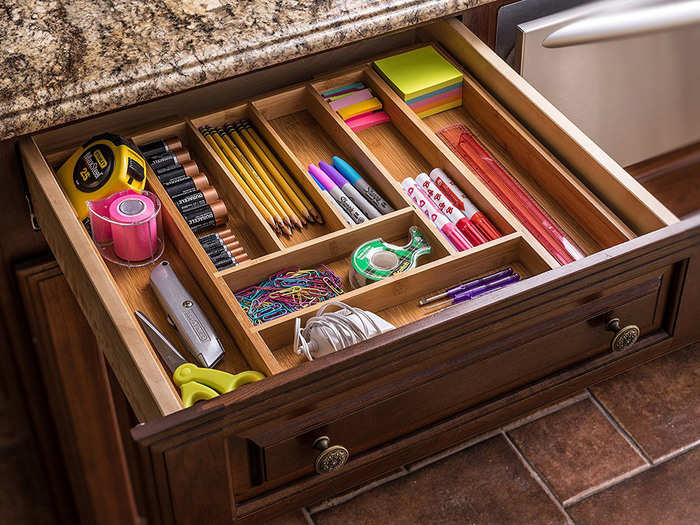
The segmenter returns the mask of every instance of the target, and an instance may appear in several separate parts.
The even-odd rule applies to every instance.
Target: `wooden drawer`
[[[474,407],[519,389],[532,389],[563,372],[591,370],[625,358],[646,347],[693,340],[700,329],[683,321],[696,303],[692,290],[697,290],[698,218],[681,222],[608,157],[459,23],[451,19],[411,31],[415,42],[431,42],[464,69],[464,106],[421,122],[367,65],[368,61],[250,101],[236,101],[215,113],[179,116],[166,125],[138,127],[131,119],[112,131],[130,135],[139,144],[176,134],[185,142],[231,209],[232,222],[252,260],[231,269],[216,271],[154,176],[149,188],[163,198],[167,259],[209,317],[227,352],[220,368],[232,372],[253,368],[264,372],[268,378],[185,410],[168,375],[135,320],[134,309],[144,310],[173,342],[179,342],[148,286],[149,268],[126,270],[103,261],[56,181],[53,169],[100,124],[61,130],[60,148],[52,132],[21,140],[20,147],[32,197],[43,232],[126,395],[142,423],[132,433],[141,446],[149,483],[152,518],[165,523],[230,522],[232,518],[255,522],[291,506],[326,496],[386,471],[399,458],[416,459],[430,450],[405,452],[416,437],[460,419]],[[381,236],[389,241],[402,237],[411,225],[423,230],[434,251],[416,270],[343,294],[340,300],[378,312],[399,328],[314,362],[305,362],[292,351],[290,336],[294,320],[312,317],[319,305],[253,327],[232,293],[286,267],[326,264],[347,279],[349,253],[361,242]],[[217,125],[243,117],[250,118],[325,216],[325,224],[283,240],[277,237],[199,132],[199,125]],[[562,267],[436,136],[434,130],[448,122],[468,122],[587,252],[586,258]],[[503,232],[502,238],[457,254],[427,219],[412,208],[397,182],[425,167],[440,167],[449,173]],[[335,153],[353,160],[394,205],[397,211],[351,229],[345,226],[339,214],[315,190],[303,167],[313,153],[320,159]],[[374,88],[393,122],[366,133],[354,133],[323,103],[318,91],[345,81],[361,79]],[[527,279],[482,298],[430,315],[416,307],[416,299],[451,283],[506,266],[512,266]],[[350,462],[336,473],[315,475],[313,441],[323,435],[350,450]],[[605,324],[612,316],[640,326],[642,336],[635,346],[613,354]]]
[[[492,334],[486,334],[479,344],[493,349],[488,357],[477,361],[466,359],[451,362],[452,370],[414,386],[409,390],[337,418],[332,414],[318,418],[325,423],[310,430],[279,442],[266,442],[280,438],[277,434],[254,436],[255,443],[263,449],[263,462],[267,480],[274,480],[293,474],[300,475],[313,473],[314,458],[319,454],[312,446],[316,438],[324,435],[341,438],[340,444],[357,454],[454,414],[485,400],[587,359],[610,353],[610,333],[605,330],[606,321],[611,317],[636,320],[640,328],[642,340],[667,338],[663,325],[674,269],[669,266],[633,279],[610,280],[597,289],[588,289],[586,296],[577,300],[565,299],[555,313],[541,312],[537,323],[512,317],[509,326],[494,339]],[[296,430],[310,423],[304,414],[299,420],[287,421],[287,428]],[[430,350],[434,352],[445,352],[442,348],[448,344]],[[427,374],[429,367],[423,366],[421,372]]]

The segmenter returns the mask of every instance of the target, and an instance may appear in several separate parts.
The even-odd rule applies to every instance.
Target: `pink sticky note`
[[[372,113],[368,113],[347,119],[345,122],[353,131],[359,131],[373,126],[391,121],[389,116],[384,110]]]
[[[410,105],[410,106],[417,114],[427,109],[438,106],[459,98],[461,95],[462,88],[460,87],[455,89],[429,98]]]
[[[363,89],[352,94],[341,98],[330,103],[330,107],[335,111],[337,111],[348,106],[373,98],[373,96],[369,89]]]

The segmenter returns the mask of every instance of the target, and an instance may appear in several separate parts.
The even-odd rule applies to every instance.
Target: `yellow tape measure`
[[[80,220],[85,223],[88,216],[87,201],[102,199],[118,191],[130,189],[140,192],[144,189],[146,178],[146,162],[131,142],[122,137],[109,133],[105,133],[92,138],[80,147],[58,170],[57,177],[59,182],[72,204]]]

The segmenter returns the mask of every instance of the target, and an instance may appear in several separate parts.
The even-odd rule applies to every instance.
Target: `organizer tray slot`
[[[303,229],[292,229],[292,236],[278,235],[279,241],[283,247],[293,246],[339,230],[345,227],[344,221],[334,212],[320,194],[314,183],[289,154],[284,145],[265,119],[249,102],[235,107],[193,119],[191,124],[198,129],[207,126],[218,128],[241,121],[249,121],[257,134],[265,143],[289,176],[302,191],[304,195],[322,218],[322,222],[314,221],[306,221]]]
[[[519,274],[523,279],[550,270],[549,264],[516,232],[466,251],[435,261],[429,261],[408,272],[348,292],[336,299],[347,304],[374,312],[397,327],[403,326],[438,312],[435,308],[418,307],[418,299],[436,293],[447,287],[509,267]],[[299,318],[302,324],[316,313],[317,307],[260,325],[258,331],[283,368],[294,367],[307,359],[295,353],[292,342],[295,319]],[[479,300],[475,299],[473,303],[477,305]]]

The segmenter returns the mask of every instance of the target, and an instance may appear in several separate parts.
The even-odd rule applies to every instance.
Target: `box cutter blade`
[[[152,271],[150,277],[150,283],[159,302],[167,314],[169,320],[177,330],[180,337],[188,350],[202,367],[213,368],[223,357],[225,351],[203,311],[184,287],[168,261],[162,261]]]
[[[187,362],[174,346],[170,342],[160,330],[141,312],[137,310],[135,315],[149,340],[156,350],[160,358],[169,370],[172,375],[179,366]]]
[[[173,383],[180,388],[182,401],[185,407],[190,407],[198,401],[212,399],[222,394],[230,392],[245,384],[258,381],[265,377],[262,373],[249,370],[234,374],[214,369],[199,367],[191,363],[186,362],[182,355],[177,351],[167,339],[142,312],[135,310],[135,314],[147,336],[155,348],[161,359],[172,374]]]

